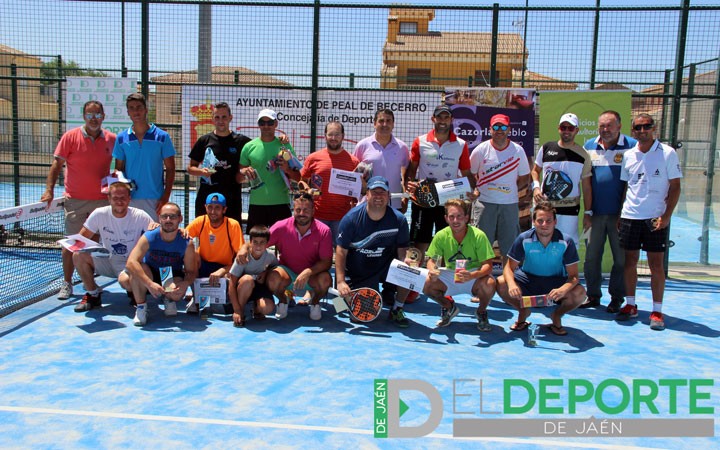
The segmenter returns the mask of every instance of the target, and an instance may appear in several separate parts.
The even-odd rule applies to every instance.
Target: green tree
[[[61,69],[63,70],[59,70],[57,58],[42,64],[41,71],[41,77],[49,80],[42,82],[45,84],[55,83],[50,79],[64,78],[70,76],[80,76],[103,77],[107,76],[104,72],[90,69],[81,68],[77,62],[70,60],[62,62]]]

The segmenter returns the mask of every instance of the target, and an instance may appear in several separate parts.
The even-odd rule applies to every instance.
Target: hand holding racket
[[[430,179],[427,179],[414,183],[416,187],[410,194],[410,200],[414,203],[421,207],[428,208],[437,207],[439,203],[437,191],[435,185],[435,180]]]
[[[338,296],[332,300],[339,313],[345,309],[338,309],[337,302],[341,299],[345,304],[351,316],[358,321],[366,323],[371,322],[379,316],[382,309],[382,297],[378,292],[370,288],[361,288],[352,290],[348,296],[342,297],[337,290],[329,287],[328,292],[333,295]]]

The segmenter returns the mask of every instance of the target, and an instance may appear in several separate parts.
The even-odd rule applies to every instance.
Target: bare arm
[[[54,197],[54,188],[58,178],[61,170],[64,164],[64,160],[60,158],[55,157],[48,173],[46,180],[46,190],[42,195],[40,199],[41,202],[47,202],[49,206],[52,201]]]
[[[510,297],[518,299],[522,297],[522,292],[516,283],[514,276],[514,271],[518,268],[519,262],[514,260],[511,258],[507,258],[507,261],[503,269],[503,277],[508,289],[508,293]]]
[[[583,178],[581,183],[584,208],[585,211],[592,211],[592,187],[591,176]],[[583,228],[586,230],[590,228],[592,224],[592,220],[590,215],[584,214],[583,221]]]
[[[157,209],[157,213],[159,214],[160,209],[164,204],[168,202],[173,188],[175,177],[175,160],[173,155],[164,159],[165,173],[165,183],[164,192],[158,204]]]
[[[348,250],[339,246],[336,246],[335,261],[335,269],[337,284],[337,288],[341,296],[345,296],[350,293],[350,289],[345,280],[346,273],[345,272],[346,265],[346,261]]]
[[[162,287],[153,282],[153,280],[149,278],[142,268],[142,259],[149,249],[149,242],[145,236],[141,236],[136,245],[131,252],[126,263],[126,268],[131,275],[141,281],[141,283],[149,289],[153,295],[160,291],[164,291]],[[154,290],[150,287],[153,285],[157,285]]]
[[[681,189],[680,178],[670,180],[668,195],[666,201],[666,210],[660,218],[660,222],[657,227],[657,229],[665,228],[669,225],[672,214],[679,200]]]
[[[546,296],[550,299],[556,301],[566,297],[570,292],[579,282],[579,278],[578,273],[579,264],[577,263],[566,266],[566,270],[568,274],[568,278],[565,284],[560,287],[556,289],[551,290]]]

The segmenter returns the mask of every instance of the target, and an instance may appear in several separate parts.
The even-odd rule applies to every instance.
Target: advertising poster
[[[67,95],[65,108],[67,129],[78,127],[84,125],[83,115],[83,105],[90,100],[96,100],[103,104],[105,115],[102,127],[116,134],[130,126],[131,122],[127,114],[125,103],[127,96],[137,91],[136,80],[128,78],[86,77],[68,77],[66,84]]]

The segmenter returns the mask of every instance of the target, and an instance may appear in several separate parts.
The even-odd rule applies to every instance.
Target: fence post
[[[149,34],[150,30],[149,21],[149,0],[142,0],[141,7],[141,92],[147,99],[149,95],[149,41],[150,37]]]
[[[499,24],[499,4],[494,2],[493,7],[492,38],[491,58],[490,69],[490,87],[497,87],[498,83],[496,69],[497,71],[497,56]]]
[[[315,0],[313,11],[314,15],[313,20],[313,35],[312,78],[311,83],[312,87],[311,94],[312,107],[311,105],[310,136],[310,153],[313,153],[316,149],[317,121],[318,86],[319,70],[319,38],[320,32],[319,28],[320,24],[320,0]]]
[[[597,50],[599,37],[600,15],[600,0],[596,0],[595,17],[594,24],[592,53],[591,62],[590,85],[591,90],[595,89],[596,76],[597,62]]]
[[[709,227],[711,222],[714,222],[712,199],[714,176],[718,141],[717,137],[720,120],[720,100],[717,96],[720,91],[720,58],[718,58],[718,63],[716,71],[715,97],[714,102],[710,131],[710,144],[706,174],[706,186],[704,200],[701,241],[700,258],[700,264],[709,265]]]
[[[17,76],[17,64],[10,64],[11,82],[12,116],[12,138],[13,160],[14,164],[13,169],[14,206],[20,206],[20,200],[20,144],[19,121],[19,102]]]

